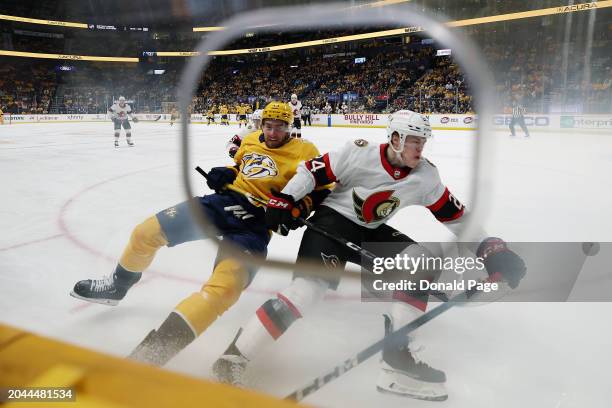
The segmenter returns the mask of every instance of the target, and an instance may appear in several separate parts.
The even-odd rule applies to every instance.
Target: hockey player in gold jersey
[[[223,125],[229,125],[229,120],[228,115],[229,111],[227,106],[225,105],[220,105],[219,110],[221,117],[220,123]]]
[[[213,168],[208,172],[207,185],[217,193],[192,198],[224,240],[232,243],[245,252],[243,258],[253,254],[265,255],[271,235],[265,226],[265,209],[241,195],[224,188],[229,183],[266,201],[276,191],[280,191],[296,172],[299,163],[320,155],[313,143],[289,137],[289,127],[293,122],[293,114],[285,103],[271,102],[262,112],[262,128],[245,136],[235,156],[235,166]],[[152,330],[129,356],[134,359],[160,365],[164,364],[203,332],[223,313],[237,301],[241,293],[251,281],[256,271],[221,249],[217,254],[212,274],[201,290],[190,295],[177,305],[157,330]],[[163,246],[171,247],[186,242],[207,238],[192,217],[188,202],[183,202],[160,212],[136,226],[113,274],[105,279],[78,281],[71,293],[73,297],[102,304],[115,305],[124,297],[131,286],[135,284],[152,261],[157,250]],[[297,204],[303,218],[330,193],[327,185],[305,197]]]
[[[245,128],[247,124],[247,117],[246,112],[247,114],[247,109],[245,105],[244,104],[240,104],[236,106],[237,113],[239,126],[240,128],[244,122]]]
[[[213,125],[215,122],[214,113],[215,115],[215,109],[214,105],[211,105],[207,111],[206,113],[207,125],[210,125],[212,121]]]

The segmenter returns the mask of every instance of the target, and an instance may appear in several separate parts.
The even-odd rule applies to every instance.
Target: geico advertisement
[[[526,126],[545,127],[551,127],[551,121],[550,117],[542,115],[525,115],[524,117]],[[494,115],[493,122],[494,126],[509,126],[512,119],[512,115]]]

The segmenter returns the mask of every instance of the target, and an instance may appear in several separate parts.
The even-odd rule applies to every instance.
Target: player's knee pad
[[[260,321],[272,337],[276,339],[282,335],[296,320],[300,318],[322,299],[328,287],[326,282],[318,279],[296,278],[290,286],[281,292],[277,294],[277,298],[268,300],[258,309],[256,313]]]
[[[121,266],[129,271],[136,272],[141,272],[149,266],[153,259],[157,250],[162,246],[166,245],[168,242],[164,235],[160,225],[156,217],[154,216],[148,218],[143,222],[135,227],[132,233],[128,244],[125,249],[120,261]]]
[[[217,264],[210,279],[204,284],[200,292],[193,294],[182,302],[176,307],[176,311],[192,326],[195,332],[199,335],[222,314],[232,306],[238,299],[248,280],[248,274],[244,267],[237,261],[230,259],[226,259]]]

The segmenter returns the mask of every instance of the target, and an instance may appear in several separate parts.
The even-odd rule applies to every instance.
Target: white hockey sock
[[[406,303],[397,301],[392,303],[390,313],[394,331],[398,330],[404,326],[422,315],[423,313],[422,311]],[[410,335],[410,337],[413,337],[414,331]]]
[[[275,342],[277,338],[285,332],[294,321],[303,316],[317,303],[322,299],[328,287],[327,283],[319,279],[296,278],[291,285],[279,293],[277,298],[268,300],[258,309],[257,314],[248,321],[236,342],[236,346],[243,356],[250,360],[262,351]]]
[[[256,356],[258,352],[265,349],[275,342],[275,340],[264,327],[257,316],[253,316],[243,328],[242,332],[236,342],[236,346],[242,355],[249,360],[250,360]]]

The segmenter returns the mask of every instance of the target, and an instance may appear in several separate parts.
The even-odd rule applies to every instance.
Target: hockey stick
[[[348,248],[366,258],[370,262],[374,263],[374,260],[377,256],[358,245],[344,238],[331,233],[324,229],[301,217],[296,217],[296,219],[308,228]],[[239,193],[245,197],[267,207],[268,201],[260,198],[231,184],[226,184],[225,189]],[[432,295],[445,302],[449,300],[447,295],[442,292],[431,292]],[[201,168],[198,165],[195,169],[205,178],[208,180],[208,174]]]
[[[288,395],[285,399],[299,402],[309,395],[315,392],[365,361],[379,352],[386,346],[396,347],[405,344],[405,336],[433,319],[453,307],[469,300],[475,295],[482,292],[474,287],[455,296],[448,301],[433,309],[426,313],[380,340],[372,344],[316,378],[307,384]],[[494,273],[483,282],[498,282],[501,278],[501,273]]]

